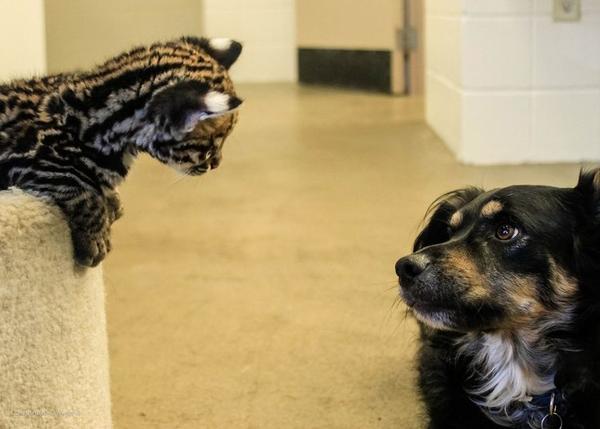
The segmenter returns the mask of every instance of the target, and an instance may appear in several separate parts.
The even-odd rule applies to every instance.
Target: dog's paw
[[[74,255],[77,263],[83,266],[94,267],[98,265],[106,256],[111,249],[110,234],[107,232],[96,234],[90,234],[86,232],[81,232],[77,231],[72,233],[73,237]]]

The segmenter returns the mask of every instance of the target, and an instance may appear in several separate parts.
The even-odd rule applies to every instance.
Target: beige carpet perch
[[[70,232],[61,212],[57,208],[18,190],[0,191],[0,428],[53,428],[102,429],[111,427],[107,340],[102,273],[100,266],[94,269],[77,269],[74,264]]]

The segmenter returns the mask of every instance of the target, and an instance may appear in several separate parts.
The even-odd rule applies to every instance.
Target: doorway
[[[325,2],[317,0],[303,0],[296,3],[298,56],[298,76],[301,83],[316,84],[352,88],[401,95],[421,94],[423,90],[423,44],[421,39],[423,34],[423,0],[356,0],[349,8],[349,3],[343,0],[329,0]]]

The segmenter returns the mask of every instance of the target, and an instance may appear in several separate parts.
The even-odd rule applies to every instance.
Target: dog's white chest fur
[[[547,353],[537,353],[533,346],[529,344],[520,336],[510,336],[494,333],[487,333],[473,338],[466,337],[461,344],[462,351],[472,356],[479,384],[468,392],[475,398],[475,402],[495,420],[501,420],[505,423],[522,418],[522,413],[528,408],[528,404],[532,396],[539,395],[554,389],[554,374],[550,372],[541,370],[541,368],[552,368],[555,357]]]

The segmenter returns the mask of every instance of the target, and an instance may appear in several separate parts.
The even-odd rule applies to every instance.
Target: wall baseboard
[[[361,89],[388,93],[392,93],[391,74],[392,51],[366,50],[328,49],[318,48],[302,48],[298,49],[298,78],[301,83],[318,84]]]

